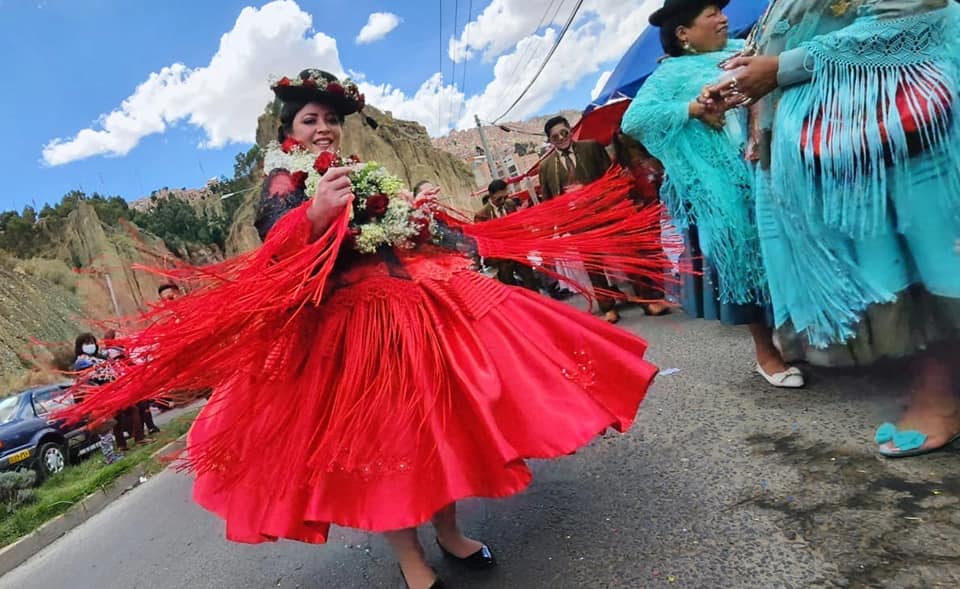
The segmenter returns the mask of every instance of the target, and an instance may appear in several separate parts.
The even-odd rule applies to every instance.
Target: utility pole
[[[487,163],[491,173],[491,177],[494,179],[499,179],[500,177],[494,162],[493,157],[482,127],[479,117],[475,113],[475,120],[485,154]]]
[[[114,310],[117,317],[121,317],[121,314],[115,292],[113,288],[112,281],[109,272],[104,272],[104,275]]]

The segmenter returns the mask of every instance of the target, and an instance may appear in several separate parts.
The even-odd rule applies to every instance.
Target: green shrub
[[[8,513],[12,513],[21,506],[32,502],[37,498],[32,488],[36,482],[36,473],[31,470],[19,470],[0,473],[0,501]]]

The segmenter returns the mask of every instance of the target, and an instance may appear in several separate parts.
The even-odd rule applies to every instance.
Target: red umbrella
[[[622,117],[632,99],[624,98],[594,109],[584,114],[573,130],[573,140],[594,140],[604,145],[609,145],[612,141],[613,134],[619,128]]]

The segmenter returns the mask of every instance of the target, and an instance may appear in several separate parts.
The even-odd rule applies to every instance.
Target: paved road
[[[451,586],[475,588],[648,588],[960,587],[960,449],[914,460],[884,461],[871,454],[872,426],[896,412],[903,371],[895,367],[883,374],[814,370],[808,390],[784,391],[768,388],[751,371],[751,349],[746,331],[682,317],[645,318],[637,311],[626,312],[624,326],[649,338],[652,358],[663,368],[680,370],[661,377],[642,408],[636,427],[627,436],[607,435],[573,457],[534,465],[537,480],[524,495],[500,501],[469,501],[462,508],[467,529],[492,544],[502,565],[484,576],[460,572],[443,563],[428,531],[423,533],[429,554]],[[190,502],[190,478],[168,470],[121,499],[1,580],[2,587],[21,588],[332,588],[403,587],[398,572],[379,537],[348,530],[335,530],[327,547],[316,547],[290,542],[253,546],[231,544],[222,540],[222,523]]]

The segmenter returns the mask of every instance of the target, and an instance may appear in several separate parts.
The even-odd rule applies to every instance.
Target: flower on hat
[[[356,84],[348,78],[339,81],[326,78],[321,70],[312,69],[303,71],[301,76],[292,78],[284,76],[272,84],[272,88],[301,86],[310,88],[336,96],[355,101],[359,104],[358,110],[362,110],[365,100]]]

